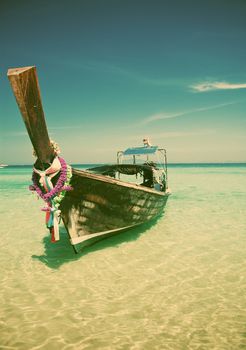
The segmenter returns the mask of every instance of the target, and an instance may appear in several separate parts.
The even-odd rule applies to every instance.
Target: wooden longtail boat
[[[153,220],[162,214],[169,195],[167,180],[166,151],[155,146],[144,145],[144,147],[130,148],[123,152],[118,152],[117,164],[93,168],[87,171],[72,169],[72,176],[70,182],[73,190],[66,193],[60,204],[60,215],[70,237],[70,241],[77,253],[82,247],[102,238]],[[35,66],[8,69],[8,76],[28,133],[37,157],[35,168],[41,170],[40,174],[50,167],[56,155],[49,138],[42,106],[38,80]],[[149,163],[149,156],[160,151],[164,158],[164,166],[160,169],[157,163]],[[121,176],[137,176],[144,181],[140,184],[134,183],[117,178]],[[136,164],[140,154],[145,155],[147,160],[144,164]],[[133,163],[124,164],[122,160],[126,156],[132,157]],[[55,187],[59,177],[59,173],[52,178],[52,183]]]

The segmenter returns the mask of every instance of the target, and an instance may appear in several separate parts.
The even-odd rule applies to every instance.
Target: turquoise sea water
[[[44,225],[44,213],[39,210],[44,204],[27,190],[31,175],[31,167],[10,167],[0,170],[1,197],[0,208],[1,227],[0,258],[0,349],[67,349],[132,349],[211,350],[246,349],[246,165],[197,164],[193,165],[173,165],[169,167],[169,185],[173,193],[170,197],[164,214],[155,225],[133,230],[98,243],[84,250],[83,254],[75,255],[63,227],[61,241],[55,244],[50,243],[49,236]]]

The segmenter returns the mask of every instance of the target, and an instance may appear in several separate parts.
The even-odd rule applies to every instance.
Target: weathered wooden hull
[[[161,215],[169,195],[169,193],[158,192],[152,189],[141,186],[120,181],[101,175],[92,174],[88,172],[73,169],[73,175],[71,184],[75,190],[67,193],[60,206],[62,219],[71,239],[71,243],[77,252],[83,246],[95,241],[124,230],[147,222]]]

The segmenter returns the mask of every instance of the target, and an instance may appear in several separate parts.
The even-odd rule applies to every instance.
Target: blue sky
[[[0,163],[15,164],[29,164],[33,162],[31,146],[6,76],[7,68],[33,65],[37,67],[44,109],[51,138],[58,142],[67,161],[73,163],[113,162],[117,151],[131,146],[140,145],[143,137],[149,136],[152,142],[167,149],[169,162],[246,162],[246,0],[195,0],[156,1],[118,0],[22,1],[0,0],[0,98],[1,138]]]

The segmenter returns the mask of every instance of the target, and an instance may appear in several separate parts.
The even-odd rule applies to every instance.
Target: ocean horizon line
[[[238,162],[230,161],[232,162],[226,161],[228,162],[170,162],[169,161],[168,166],[204,166],[208,165],[219,166],[237,165],[242,166],[246,166],[246,161]],[[113,162],[105,162],[101,163],[94,162],[90,163],[69,163],[72,167],[79,166],[89,166],[94,165],[98,166],[108,164],[116,164]],[[5,168],[12,167],[33,167],[33,164],[7,164],[5,167]]]

